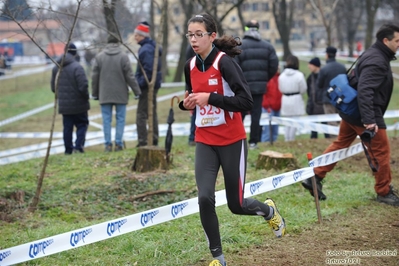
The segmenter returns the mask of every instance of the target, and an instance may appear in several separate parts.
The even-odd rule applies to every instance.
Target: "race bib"
[[[213,106],[209,104],[201,108],[197,104],[196,109],[196,118],[195,123],[197,127],[201,127],[218,126],[226,123],[224,110],[218,107]]]

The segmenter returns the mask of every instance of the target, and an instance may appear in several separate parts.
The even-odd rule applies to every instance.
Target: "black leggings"
[[[268,216],[270,211],[269,206],[257,200],[250,198],[244,198],[244,191],[246,171],[247,155],[247,143],[245,139],[226,146],[211,146],[197,142],[196,148],[195,165],[195,172],[198,194],[199,207],[201,222],[209,242],[209,247],[213,256],[216,257],[222,254],[222,249],[217,215],[215,209],[215,185],[218,172],[221,165],[224,175],[224,180],[228,207],[234,214]]]

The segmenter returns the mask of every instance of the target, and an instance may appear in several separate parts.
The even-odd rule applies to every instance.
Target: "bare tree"
[[[148,85],[148,127],[147,142],[148,144],[153,142],[153,101],[154,89],[156,81],[157,75],[156,75],[158,67],[159,51],[159,45],[163,37],[163,29],[162,25],[168,23],[163,19],[167,18],[166,11],[167,13],[167,0],[162,0],[163,5],[158,7],[162,12],[161,18],[158,35],[156,39],[156,44],[154,54],[153,73],[150,82],[146,76],[144,69],[142,69],[144,75],[147,81]],[[155,1],[151,1],[155,3]]]
[[[285,61],[288,56],[292,54],[289,46],[289,42],[294,11],[295,0],[292,0],[289,2],[285,0],[273,0],[273,13],[283,46],[283,60]]]
[[[336,10],[337,4],[338,4],[340,0],[309,0],[310,3],[314,9],[318,12],[320,20],[321,20],[326,30],[327,36],[327,46],[333,45],[332,44],[332,28],[334,16],[334,14]]]
[[[63,68],[63,64],[66,54],[64,54],[59,65],[55,60],[48,56],[58,67],[58,71],[56,76],[55,87],[55,91],[54,106],[49,140],[42,168],[37,182],[36,191],[34,195],[31,203],[28,209],[28,211],[32,212],[36,211],[37,207],[39,203],[43,184],[44,178],[48,164],[48,160],[50,153],[50,151],[54,129],[56,114],[57,116],[58,90],[59,76]],[[17,20],[14,16],[13,12],[7,8],[9,6],[4,5],[5,9],[3,13],[7,15],[7,17],[14,21],[21,29],[25,34],[43,53],[48,55],[34,37],[35,31],[32,33],[28,32],[24,27],[23,21]],[[75,12],[75,18],[72,25],[69,29],[69,34],[66,41],[66,45],[69,45],[76,23],[78,16],[82,0],[77,0],[77,8]]]
[[[342,36],[338,35],[339,41],[343,43],[346,38],[349,53],[349,57],[353,57],[354,48],[356,33],[362,17],[364,9],[364,5],[362,1],[355,1],[351,0],[343,2],[343,1],[339,2],[337,6],[336,19],[337,24],[341,30],[337,30],[337,34],[342,34]],[[345,37],[342,33],[346,33]]]
[[[115,37],[117,36],[119,40],[122,40],[117,23],[116,24],[115,13],[116,5],[118,1],[119,0],[111,0],[110,4],[107,0],[102,0],[103,2],[104,13],[106,24],[107,29],[109,34]]]
[[[186,61],[186,55],[185,57],[186,51],[186,49],[188,45],[188,41],[186,37],[185,39],[186,28],[189,20],[192,16],[194,11],[194,2],[191,0],[180,0],[181,9],[185,12],[184,13],[185,17],[184,20],[180,34],[182,38],[182,41],[179,54],[180,54],[179,59],[174,78],[174,82],[176,82],[181,81],[183,72],[184,70],[184,65]],[[177,25],[176,28],[178,28]]]
[[[241,5],[244,3],[244,0],[232,1],[224,1],[202,0],[180,0],[180,4],[181,8],[184,12],[185,16],[183,24],[181,28],[186,29],[189,20],[192,16],[195,11],[199,13],[204,12],[210,14],[215,20],[220,35],[224,34],[224,29],[222,25],[225,18],[235,9],[239,10]],[[174,82],[181,81],[184,68],[186,50],[188,45],[188,41],[185,37],[185,32],[184,30],[180,33],[182,37],[182,42],[180,48],[178,65],[175,73]]]
[[[244,2],[244,0],[234,0],[236,1],[226,0],[215,1],[213,0],[196,0],[198,4],[202,7],[203,11],[211,15],[215,20],[218,31],[219,31],[219,35],[223,35],[224,33],[223,20],[234,10],[240,8],[240,7]]]
[[[366,18],[367,24],[366,32],[365,45],[365,49],[369,48],[371,46],[373,38],[374,25],[375,21],[375,16],[379,7],[381,0],[366,0],[366,8],[367,20]]]
[[[116,38],[137,58],[133,51],[128,46],[122,42],[122,38],[115,20],[115,6],[119,0],[113,0],[109,3],[105,0],[103,0],[103,9],[105,16],[107,29],[101,26],[80,16],[81,6],[84,0],[76,0],[76,10],[69,9],[61,9],[61,11],[55,10],[52,8],[51,4],[46,8],[42,5],[36,9],[40,17],[44,17],[42,10],[52,13],[52,16],[68,18],[63,20],[65,24],[61,23],[62,29],[68,33],[66,39],[62,39],[59,34],[54,36],[58,41],[62,41],[67,46],[69,45],[77,25],[78,19],[83,20],[94,25],[99,29]],[[21,29],[28,38],[51,60],[58,66],[58,71],[55,82],[55,95],[53,115],[51,125],[49,141],[46,154],[44,160],[43,166],[38,179],[36,191],[28,210],[28,211],[33,212],[36,210],[39,202],[49,157],[57,111],[58,95],[58,84],[59,74],[62,70],[65,57],[65,52],[59,64],[50,56],[36,38],[36,30],[29,31],[24,28],[24,21],[19,21],[12,16],[12,12],[7,13],[7,9],[3,13],[13,20]],[[51,44],[53,35],[47,30],[47,35]],[[38,25],[42,25],[43,21],[37,21]]]
[[[168,50],[169,36],[168,31],[169,23],[168,25],[169,17],[169,12],[162,12],[162,16],[164,16],[161,20],[165,23],[160,24],[160,30],[163,34],[162,35],[162,48],[164,52],[162,54],[162,68],[161,66],[162,72],[162,77],[165,81],[165,77],[169,74],[168,69],[167,55],[166,51]],[[169,10],[169,1],[165,0],[163,9],[168,10]]]

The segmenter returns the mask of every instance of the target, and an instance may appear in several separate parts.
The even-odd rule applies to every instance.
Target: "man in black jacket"
[[[384,24],[378,31],[376,35],[377,39],[375,43],[366,51],[361,56],[356,67],[357,79],[358,103],[361,119],[351,117],[342,113],[339,113],[342,119],[340,126],[338,138],[323,152],[328,153],[349,147],[359,134],[360,137],[366,129],[375,133],[369,145],[379,165],[378,171],[374,172],[375,184],[374,188],[377,195],[376,201],[395,206],[399,206],[399,198],[394,192],[391,183],[392,175],[390,167],[390,150],[388,137],[386,131],[386,125],[383,117],[390,101],[393,89],[393,79],[390,65],[390,61],[396,59],[395,55],[399,47],[399,26],[392,24]],[[326,197],[322,191],[322,185],[320,181],[333,169],[336,163],[328,165],[314,168],[319,198],[323,201]],[[307,179],[301,184],[313,194],[311,180]],[[351,83],[352,86],[356,85]]]
[[[65,154],[72,154],[73,151],[83,153],[86,133],[89,124],[88,117],[88,111],[90,108],[88,86],[88,81],[84,69],[76,59],[77,47],[72,43],[65,49],[67,51],[59,78],[57,95],[59,108],[58,111],[63,117],[63,136],[65,148]],[[56,88],[55,89],[56,76],[58,72],[58,66],[55,66],[52,71],[51,84],[51,89],[54,93]],[[72,137],[74,126],[77,128],[75,145],[73,145]],[[62,57],[57,63],[61,64]]]
[[[263,96],[266,92],[267,82],[277,73],[279,61],[274,48],[269,42],[262,40],[259,31],[259,24],[256,20],[252,20],[246,24],[246,30],[241,44],[242,53],[235,57],[242,70],[250,88],[253,100],[253,107],[250,112],[251,116],[251,122],[249,144],[250,149],[256,148],[257,144],[260,140],[261,130],[260,123],[260,119],[262,111],[262,106]],[[242,115],[242,119],[244,120],[246,113],[245,111]]]

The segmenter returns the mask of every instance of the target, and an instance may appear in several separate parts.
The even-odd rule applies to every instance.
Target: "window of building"
[[[269,21],[262,21],[261,24],[261,29],[264,30],[269,30],[270,28],[270,26]]]
[[[259,4],[255,2],[256,3],[252,3],[252,11],[258,11],[259,9]]]
[[[261,3],[261,7],[262,11],[269,11],[269,3]]]
[[[173,7],[173,14],[177,16],[181,15],[180,14],[180,8],[178,6],[174,6],[176,7]]]
[[[243,12],[248,11],[250,10],[250,4],[248,3],[244,3],[243,5],[242,3],[241,9],[242,7],[242,11],[245,11]]]
[[[303,27],[304,23],[304,21],[302,20],[294,20],[293,23],[293,28],[299,29]]]

